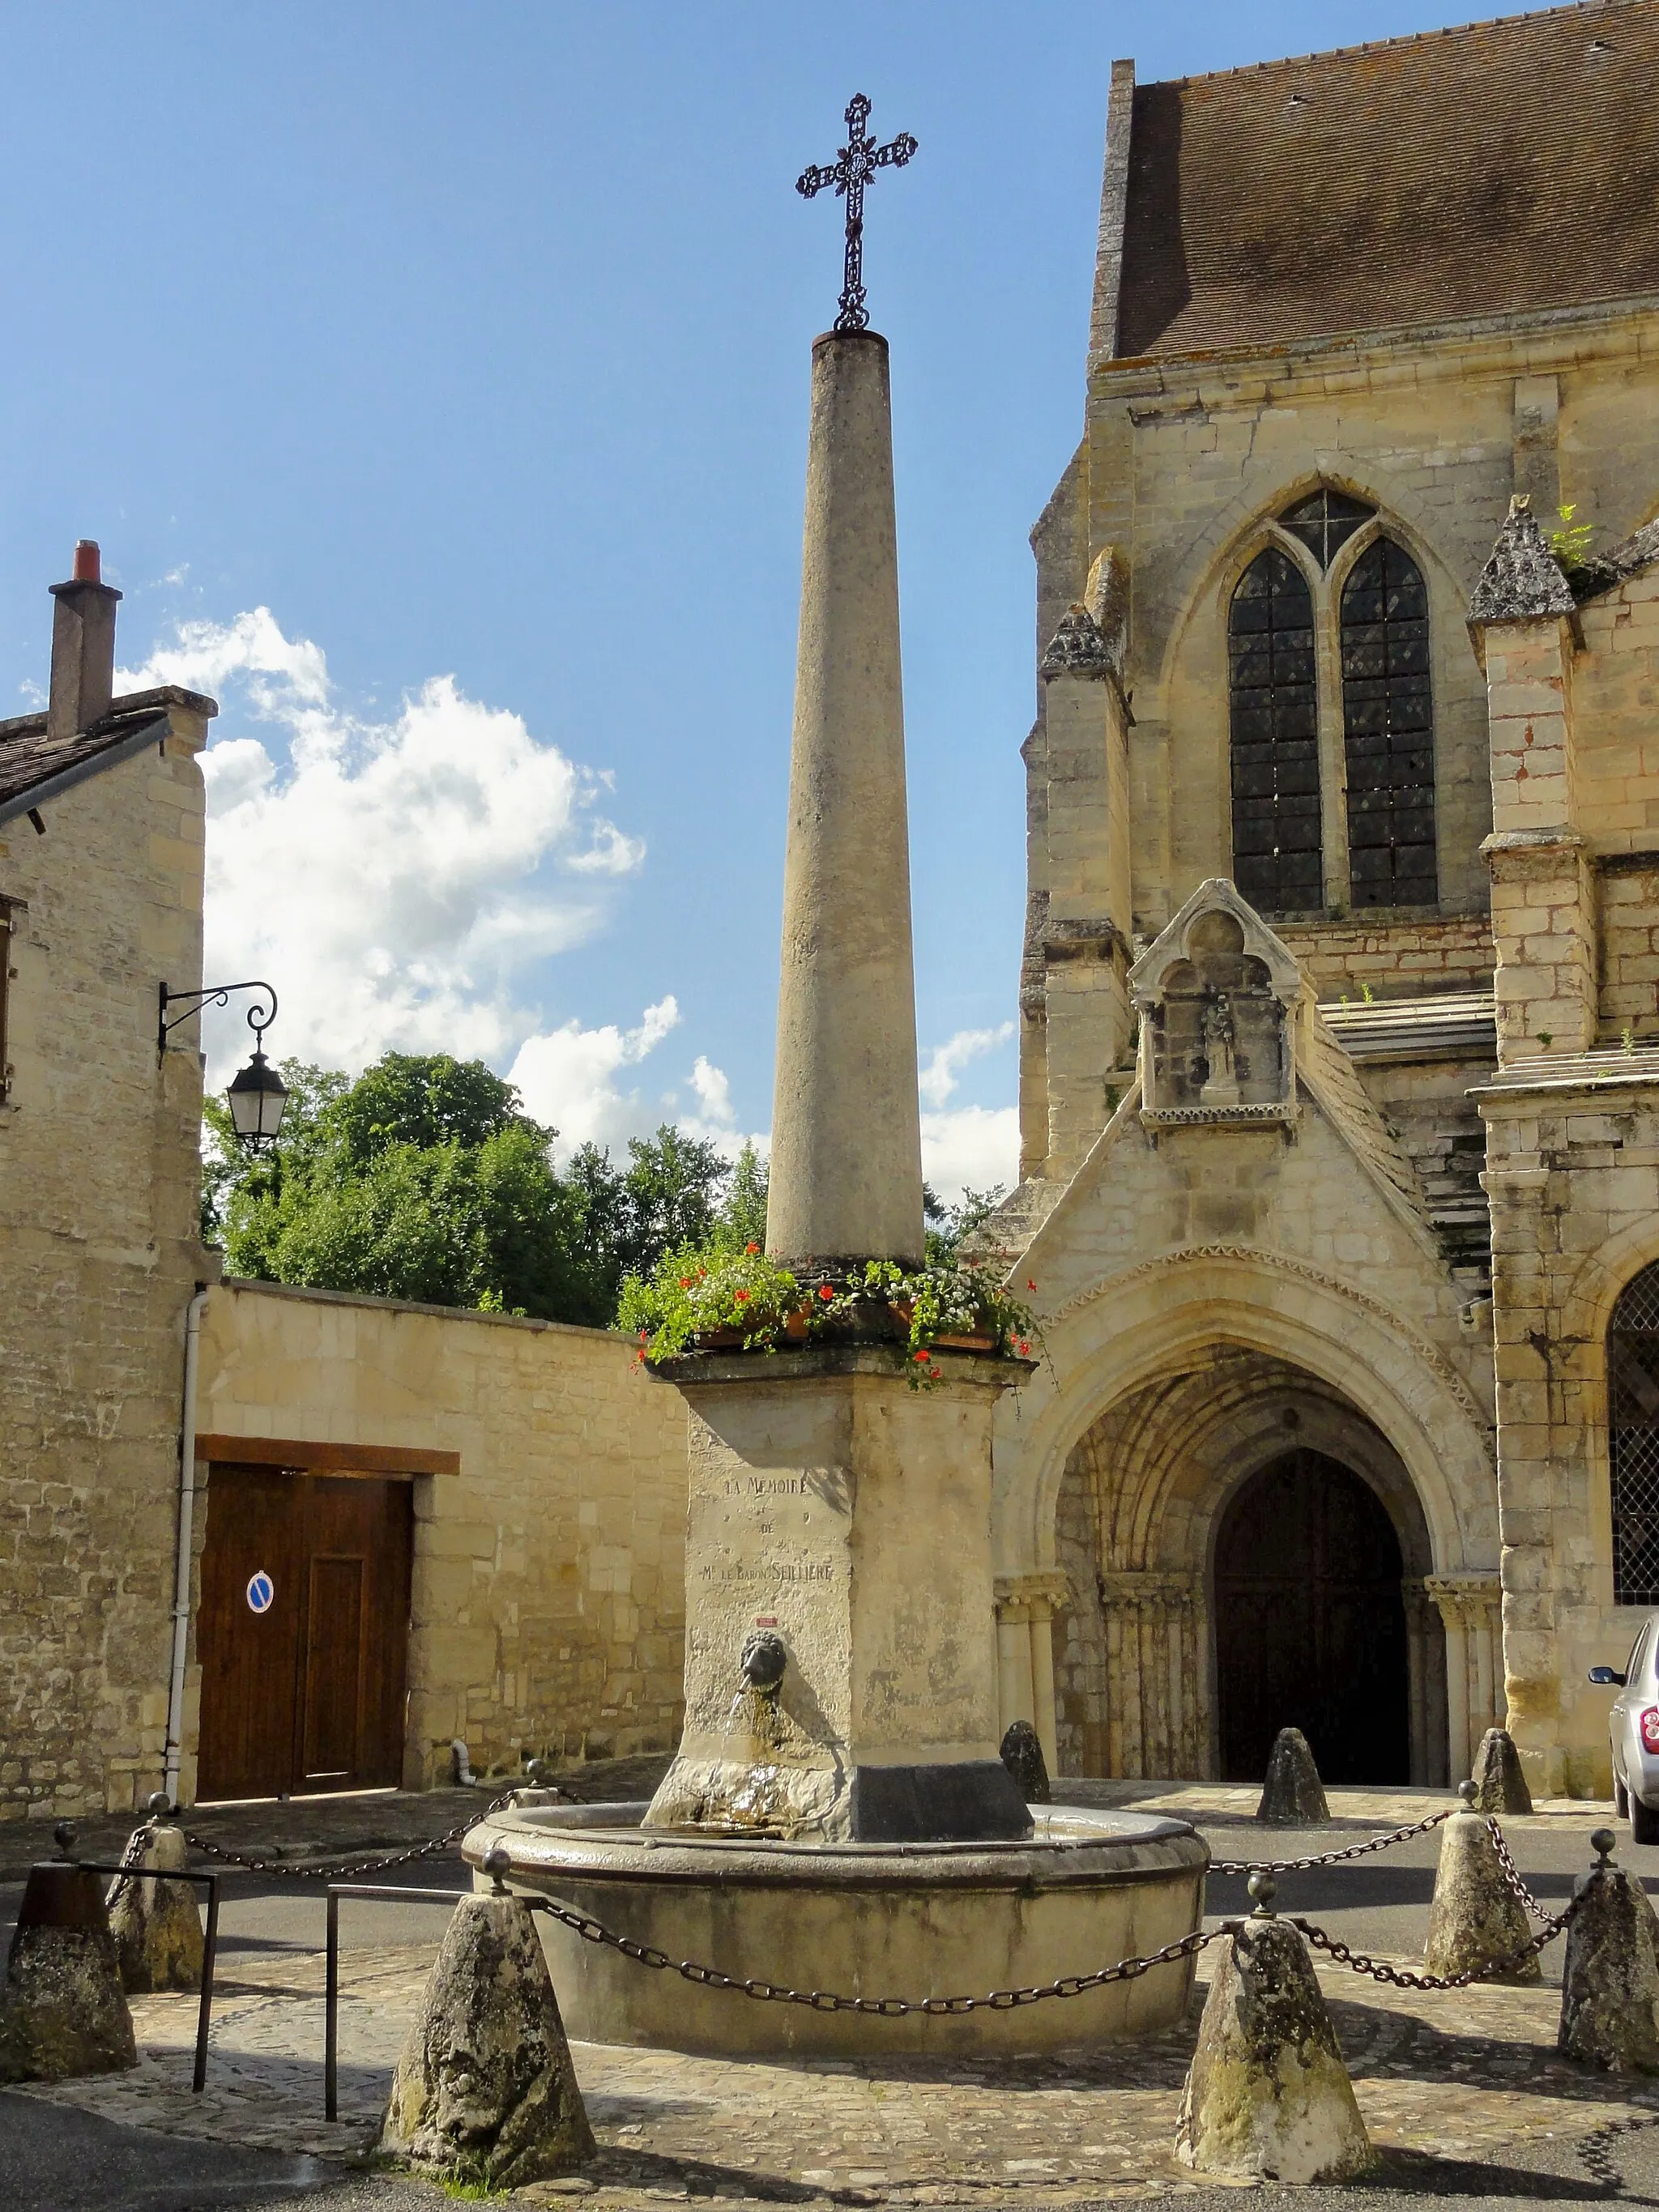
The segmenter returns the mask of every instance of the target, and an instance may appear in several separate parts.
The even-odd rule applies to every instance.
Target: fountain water
[[[897,1343],[857,1333],[772,1353],[698,1352],[674,1364],[690,1412],[685,1723],[679,1751],[650,1806],[528,1806],[479,1825],[464,1846],[472,1863],[504,1845],[518,1885],[543,1891],[640,1944],[773,1985],[860,1996],[947,1997],[1038,1986],[1176,1942],[1200,1924],[1206,1848],[1184,1822],[1026,1802],[1000,1758],[991,1510],[994,1403],[1030,1370],[1026,1362],[939,1348],[937,1385],[917,1391]],[[919,1261],[923,1235],[887,343],[856,329],[815,342],[768,1245],[807,1285],[842,1283],[869,1257]],[[1186,2008],[1191,1957],[1055,2002],[898,2016],[760,2002],[649,1969],[540,1915],[564,2020],[576,2037],[719,2052],[1036,2051],[1164,2027]]]

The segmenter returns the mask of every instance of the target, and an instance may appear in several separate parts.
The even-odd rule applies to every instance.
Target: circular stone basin
[[[1209,1849],[1187,1822],[1119,1811],[1035,1806],[1036,1834],[1029,1842],[866,1844],[750,1839],[639,1826],[646,1804],[520,1806],[477,1824],[462,1844],[474,1870],[498,1843],[510,1854],[512,1887],[555,1899],[637,1942],[741,1978],[861,1997],[945,1997],[1038,1986],[1156,1950],[1200,1926]],[[1076,1996],[952,2015],[833,2012],[696,1985],[674,1972],[651,1969],[538,1913],[537,1919],[568,2033],[580,2039],[717,2054],[1036,2053],[1156,2032],[1184,2016],[1194,1972],[1191,1956]]]

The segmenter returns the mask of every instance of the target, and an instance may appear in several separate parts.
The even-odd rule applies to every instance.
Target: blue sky
[[[480,1052],[567,1132],[617,1142],[667,1115],[730,1139],[768,1127],[809,342],[834,316],[840,209],[792,189],[805,162],[834,159],[850,93],[868,93],[878,135],[914,131],[920,155],[870,192],[866,269],[874,323],[892,342],[918,975],[932,1174],[946,1186],[1012,1175],[1012,1002],[1023,896],[1022,742],[1033,703],[1030,528],[1077,438],[1107,84],[1113,57],[1132,53],[1143,81],[1431,27],[1447,15],[1410,0],[1279,7],[841,0],[834,6],[310,4],[0,8],[6,111],[0,205],[10,342],[0,352],[0,695],[24,711],[47,668],[50,600],[77,535],[97,537],[120,586],[123,665],[215,691],[224,705],[210,764],[210,975],[269,972],[284,1001],[272,1048],[355,1066],[388,1045]],[[220,1075],[238,1039],[223,1024],[210,1034]]]

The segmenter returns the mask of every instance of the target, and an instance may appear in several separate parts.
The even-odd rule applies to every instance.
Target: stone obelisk
[[[822,1273],[874,1256],[917,1263],[923,1250],[923,1218],[888,342],[867,329],[826,333],[813,343],[802,586],[784,890],[784,911],[767,1243],[774,1256]]]
[[[684,1732],[646,1824],[830,1840],[992,1839],[1030,1835],[1030,1810],[1000,1760],[992,1546],[991,1431],[996,1396],[1019,1376],[1012,1363],[958,1350],[930,1356],[926,1391],[879,1304],[869,1318],[772,1354],[703,1352],[679,1362],[673,1377],[690,1406]],[[863,188],[880,167],[902,166],[916,149],[907,133],[878,148],[865,134],[870,103],[860,94],[848,107],[848,141],[835,166],[808,168],[797,187],[807,197],[834,185],[845,198],[846,277],[836,331],[814,341],[800,627],[793,744],[768,1248],[791,1266],[812,1310],[863,1260],[921,1261],[923,1224],[887,343],[867,328],[861,270]]]

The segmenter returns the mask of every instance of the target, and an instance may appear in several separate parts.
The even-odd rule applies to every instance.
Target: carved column
[[[998,1638],[1000,1721],[1004,1732],[1015,1719],[1028,1719],[1036,1729],[1051,1779],[1059,1774],[1052,1633],[1053,1615],[1070,1605],[1071,1588],[1067,1576],[1056,1570],[997,1578],[995,1584]]]
[[[1445,1632],[1449,1763],[1453,1784],[1468,1777],[1474,1750],[1481,1735],[1503,1718],[1498,1710],[1498,1692],[1501,1679],[1501,1587],[1497,1571],[1426,1578],[1425,1589],[1439,1609]]]
[[[1132,1778],[1201,1778],[1208,1766],[1208,1733],[1203,1668],[1204,1628],[1201,1583],[1198,1575],[1187,1571],[1121,1571],[1102,1576],[1100,1588],[1105,1621],[1109,1761],[1111,1774]]]

